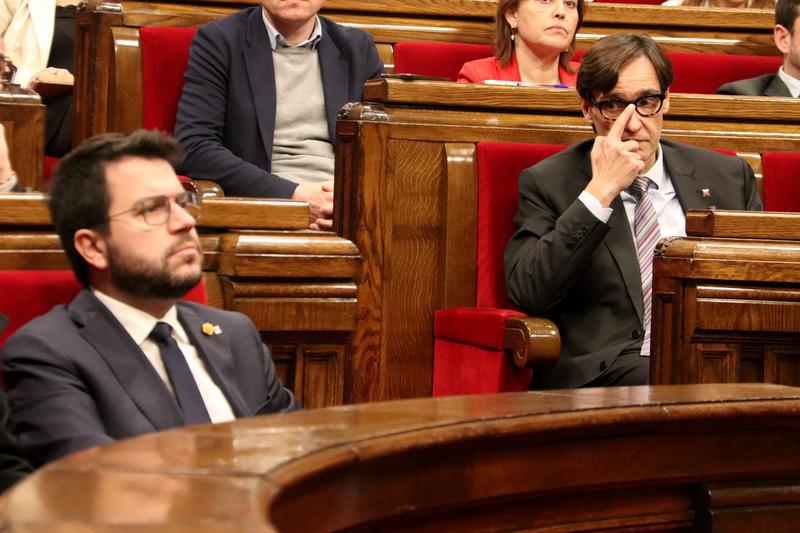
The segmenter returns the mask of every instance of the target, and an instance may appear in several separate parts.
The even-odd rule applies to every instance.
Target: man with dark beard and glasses
[[[127,136],[111,133],[89,139],[62,160],[56,172],[49,205],[52,219],[75,275],[85,287],[70,304],[58,306],[17,331],[4,345],[3,370],[11,413],[11,429],[33,465],[39,465],[72,452],[119,439],[189,424],[227,421],[239,417],[298,409],[299,405],[293,394],[282,386],[269,353],[251,321],[243,315],[178,300],[202,280],[202,254],[194,220],[200,215],[200,197],[183,189],[172,167],[181,155],[176,141],[159,133],[139,131]]]

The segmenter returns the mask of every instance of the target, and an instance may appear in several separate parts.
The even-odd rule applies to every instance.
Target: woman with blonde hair
[[[478,83],[488,80],[495,80],[536,84],[574,86],[577,73],[577,64],[570,61],[575,45],[575,36],[582,23],[584,12],[584,0],[499,0],[497,9],[494,38],[494,56],[465,63],[459,74],[458,82]]]

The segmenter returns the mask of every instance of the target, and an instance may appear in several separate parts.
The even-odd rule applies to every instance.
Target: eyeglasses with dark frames
[[[661,110],[666,95],[662,93],[645,95],[633,100],[629,100],[614,99],[595,101],[593,103],[599,110],[602,116],[609,120],[616,120],[622,113],[629,104],[634,104],[638,114],[643,117],[649,117],[654,115]]]
[[[186,191],[176,195],[173,200],[167,196],[155,196],[142,199],[137,202],[133,207],[109,216],[100,223],[107,222],[122,215],[133,212],[135,217],[141,215],[146,224],[156,226],[166,224],[170,216],[173,202],[188,213],[195,219],[199,218],[201,214],[201,198],[197,193],[190,191]]]

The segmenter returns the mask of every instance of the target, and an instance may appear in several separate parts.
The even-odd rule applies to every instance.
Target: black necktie
[[[172,328],[168,323],[158,322],[149,336],[159,347],[160,354],[180,408],[183,413],[186,424],[195,424],[211,422],[201,395],[184,355],[180,350],[176,342],[171,336]]]

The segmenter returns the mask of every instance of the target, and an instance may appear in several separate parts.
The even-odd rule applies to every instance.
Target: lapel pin
[[[703,198],[707,198],[711,196],[711,192],[710,189],[706,188],[701,189],[702,195]]]
[[[221,334],[222,332],[221,328],[217,325],[212,324],[205,321],[202,326],[202,330],[204,334],[208,336]]]

